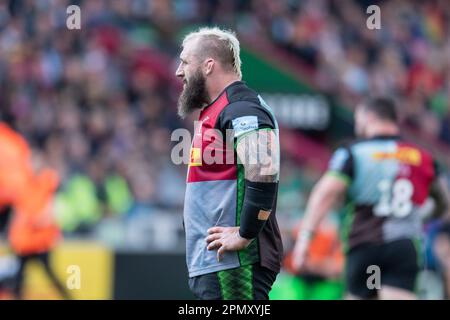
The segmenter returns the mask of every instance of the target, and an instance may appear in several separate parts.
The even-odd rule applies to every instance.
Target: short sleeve
[[[256,130],[268,128],[269,129],[275,129],[275,122],[269,112],[263,107],[255,103],[244,101],[238,101],[229,105],[222,111],[217,124],[218,129],[222,131],[233,130],[233,135],[235,139],[245,134]]]
[[[345,147],[339,147],[333,154],[330,160],[328,165],[328,169],[327,173],[333,175],[340,177],[348,183],[353,179],[353,160],[350,149]]]

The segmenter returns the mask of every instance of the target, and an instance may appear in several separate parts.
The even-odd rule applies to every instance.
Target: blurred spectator
[[[60,232],[59,228],[55,222],[53,208],[53,196],[59,182],[59,179],[56,172],[48,169],[43,169],[37,174],[30,177],[23,188],[14,204],[14,215],[10,225],[8,235],[9,243],[13,251],[17,256],[19,261],[19,266],[17,274],[15,278],[13,290],[16,298],[23,299],[24,272],[27,265],[30,261],[35,260],[41,262],[47,275],[55,287],[56,287],[63,298],[69,299],[69,295],[64,285],[57,277],[50,263],[49,256],[50,251],[55,247],[60,237]]]

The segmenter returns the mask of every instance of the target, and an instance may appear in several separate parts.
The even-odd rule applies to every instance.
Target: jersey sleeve
[[[238,101],[229,105],[224,109],[219,117],[217,125],[218,129],[224,132],[227,130],[232,130],[233,138],[238,138],[248,133],[256,130],[268,128],[269,129],[275,129],[276,126],[272,117],[268,111],[258,104],[246,101]]]
[[[350,149],[346,147],[339,147],[333,154],[329,162],[328,167],[327,174],[333,175],[338,177],[345,181],[348,185],[353,178],[354,171],[353,168],[353,158]]]

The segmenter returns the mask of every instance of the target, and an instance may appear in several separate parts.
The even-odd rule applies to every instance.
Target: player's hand
[[[220,261],[225,251],[237,251],[241,250],[245,248],[249,245],[252,240],[241,237],[239,233],[239,227],[213,227],[208,230],[208,236],[206,239],[207,245],[208,243],[207,250],[213,250],[217,249],[217,260]]]
[[[299,272],[304,270],[305,269],[307,256],[309,245],[309,241],[303,241],[299,239],[298,239],[295,245],[293,252],[293,259],[292,261],[294,270],[299,271]]]

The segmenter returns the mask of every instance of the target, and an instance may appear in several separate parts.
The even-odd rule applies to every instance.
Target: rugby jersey
[[[236,81],[230,85],[209,105],[202,109],[199,119],[194,131],[187,177],[187,184],[184,207],[184,222],[186,237],[186,260],[190,278],[200,275],[257,263],[274,271],[279,272],[283,252],[281,238],[276,219],[276,197],[272,212],[259,235],[247,248],[238,252],[226,252],[219,263],[216,257],[216,250],[208,251],[206,242],[207,230],[214,226],[240,226],[240,215],[245,194],[244,167],[237,162],[236,147],[238,140],[253,131],[273,129],[278,139],[278,126],[275,118],[271,110],[260,96],[241,81]],[[212,157],[215,161],[206,160],[205,156]]]
[[[421,235],[422,223],[418,208],[423,205],[429,195],[430,187],[437,174],[437,165],[430,153],[414,144],[404,141],[400,136],[377,136],[369,139],[360,140],[338,148],[333,155],[329,164],[328,174],[337,175],[348,183],[346,210],[347,214],[344,218],[343,234],[346,241],[345,246],[347,250],[363,243],[383,243],[404,238],[417,239]]]

